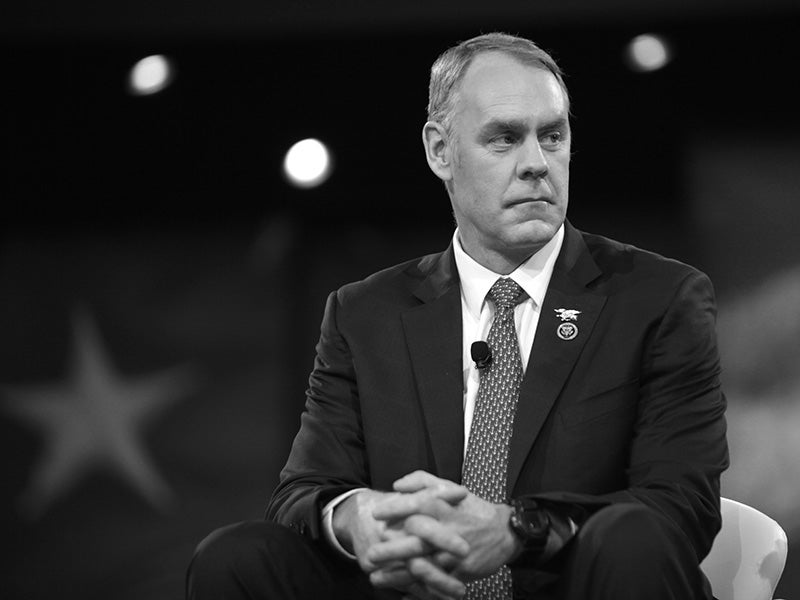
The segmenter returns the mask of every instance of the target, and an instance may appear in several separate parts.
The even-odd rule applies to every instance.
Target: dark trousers
[[[710,586],[699,569],[695,555],[682,533],[654,511],[640,504],[613,505],[601,510],[588,520],[559,558],[555,572],[515,572],[515,599],[534,600],[711,600]],[[277,524],[265,521],[240,523],[215,531],[198,546],[187,575],[187,600],[314,600],[318,599],[387,600],[400,598],[402,594],[372,588],[367,577],[355,563],[341,558],[327,548],[324,541],[315,542]]]

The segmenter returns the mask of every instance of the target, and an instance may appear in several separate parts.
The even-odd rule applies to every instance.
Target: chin
[[[506,238],[510,245],[522,247],[534,247],[538,248],[544,245],[551,240],[558,230],[562,223],[553,223],[542,221],[531,221],[520,225]]]

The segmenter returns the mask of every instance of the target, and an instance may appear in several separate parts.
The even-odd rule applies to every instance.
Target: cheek
[[[552,177],[557,181],[558,185],[562,187],[566,187],[569,179],[569,158],[565,158],[567,159],[554,161],[551,166]]]
[[[513,178],[509,174],[508,168],[501,164],[486,164],[486,161],[477,160],[473,157],[463,157],[453,171],[454,193],[459,200],[462,210],[477,217],[481,216],[498,218],[501,202]]]

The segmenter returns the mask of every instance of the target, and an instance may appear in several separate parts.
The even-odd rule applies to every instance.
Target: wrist
[[[522,541],[514,531],[511,526],[512,507],[507,504],[502,504],[497,506],[501,516],[500,518],[503,525],[504,544],[505,550],[505,557],[504,564],[508,564],[514,562],[524,550]]]
[[[515,500],[510,501],[509,511],[508,528],[516,540],[515,551],[508,563],[514,563],[535,564],[539,561],[547,547],[551,525],[548,513],[539,507],[534,500]]]
[[[335,507],[332,514],[332,528],[335,538],[341,546],[344,551],[352,555],[353,554],[352,534],[351,525],[354,521],[354,516],[358,510],[356,506],[358,494],[354,494]]]
[[[356,491],[335,508],[332,517],[332,527],[334,535],[344,549],[350,554],[357,554],[354,541],[358,533],[358,528],[373,521],[372,512],[375,502],[375,498],[382,493],[367,488],[363,488]]]

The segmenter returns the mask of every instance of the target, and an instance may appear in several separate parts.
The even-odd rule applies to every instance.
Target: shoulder
[[[659,286],[676,286],[688,280],[701,280],[708,281],[707,275],[695,267],[679,260],[672,258],[600,235],[580,231],[581,235],[588,251],[602,274],[601,279],[609,283],[618,282],[659,284]]]
[[[387,303],[404,305],[408,304],[415,305],[415,291],[419,289],[422,283],[438,273],[444,273],[446,277],[450,270],[449,262],[451,253],[446,251],[421,256],[386,268],[372,274],[361,280],[347,283],[334,292],[340,305],[359,305],[365,303]]]

